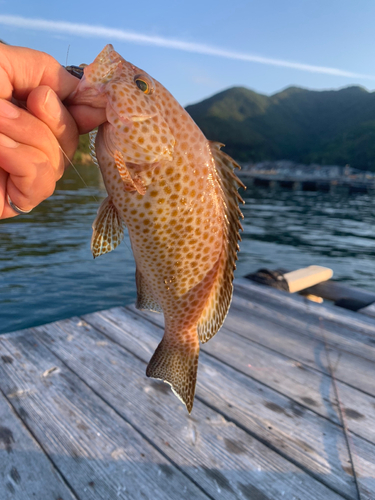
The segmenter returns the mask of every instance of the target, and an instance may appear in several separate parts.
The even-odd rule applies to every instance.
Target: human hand
[[[55,59],[44,53],[21,47],[13,47],[0,44],[0,220],[17,215],[7,201],[8,195],[15,206],[28,212],[54,192],[56,182],[62,175],[78,144],[78,134],[87,132],[105,121],[105,111],[83,106],[72,106],[74,118],[62,102],[76,87],[78,79],[69,74]]]

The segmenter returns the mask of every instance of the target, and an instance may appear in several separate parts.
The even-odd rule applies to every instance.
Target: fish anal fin
[[[159,313],[163,312],[161,307],[157,301],[154,297],[151,289],[147,282],[142,275],[140,271],[136,267],[136,278],[137,292],[137,296],[136,309],[146,309],[155,312],[159,312]]]
[[[119,215],[118,212],[111,199],[108,196],[101,204],[98,210],[97,216],[92,226],[93,232],[91,242],[91,248],[94,258],[114,250],[121,242],[124,236],[124,224]]]
[[[123,182],[125,191],[136,191],[140,194],[144,195],[146,192],[146,188],[140,176],[136,175],[133,179],[127,167],[122,154],[120,151],[116,150],[114,154],[114,159],[119,173]]]
[[[162,380],[170,385],[174,393],[185,405],[189,413],[191,413],[194,401],[199,353],[199,344],[196,332],[193,333],[197,341],[189,342],[179,342],[175,340],[169,340],[169,336],[165,335],[158,346],[147,367],[146,374],[149,377]]]
[[[218,331],[221,327],[225,319],[228,312],[232,297],[233,289],[233,264],[228,259],[227,250],[225,247],[217,263],[204,279],[202,282],[202,287],[209,287],[210,291],[206,300],[205,306],[198,321],[197,330],[200,342],[204,343],[211,339]]]
[[[233,291],[233,281],[235,265],[239,248],[238,243],[240,239],[239,232],[242,228],[239,219],[243,217],[238,205],[238,201],[243,201],[237,191],[240,186],[245,187],[234,173],[234,169],[239,167],[233,159],[220,150],[222,144],[210,141],[209,144],[214,161],[224,206],[226,224],[225,228],[223,249],[216,265],[210,271],[202,282],[202,286],[211,287],[197,327],[199,339],[202,343],[206,342],[216,334],[224,321],[229,309]]]

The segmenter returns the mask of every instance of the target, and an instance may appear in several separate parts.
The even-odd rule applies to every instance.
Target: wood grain
[[[206,355],[206,351],[201,353],[198,379],[197,396],[204,402],[217,409],[228,418],[235,421],[283,455],[297,463],[326,484],[351,497],[355,489],[351,475],[346,470],[349,458],[342,429],[315,414],[296,402],[241,374]],[[147,361],[156,347],[161,333],[151,327],[147,319],[148,313],[137,311],[132,307],[126,309],[118,308],[96,314],[85,316],[85,320],[123,346],[130,348],[133,353]],[[138,342],[139,334],[144,339],[143,343]],[[162,316],[154,315],[158,320]]]
[[[166,384],[145,378],[145,366],[163,336],[163,316],[136,310],[134,306],[113,309],[66,320],[0,337],[0,499],[72,500],[129,498],[162,499],[166,498],[280,500],[375,500],[375,318],[328,306],[312,304],[304,299],[237,279],[232,307],[221,331],[209,343],[202,346],[198,376],[197,395],[192,415],[188,414]]]
[[[342,349],[340,345],[333,347],[326,341],[325,334],[327,327],[322,331],[321,327],[313,329],[309,323],[310,316],[306,314],[303,326],[299,324],[295,325],[288,314],[275,311],[265,306],[249,308],[247,300],[244,305],[235,297],[231,311],[226,320],[225,327],[239,334],[256,343],[283,354],[319,371],[329,375],[330,371],[327,356],[327,351],[337,379],[375,396],[375,363],[350,352],[350,341],[346,341],[347,351]]]
[[[172,498],[207,498],[204,494],[136,431],[85,384],[38,340],[38,329],[13,338],[0,339],[0,357],[7,354],[14,360],[12,364],[4,364],[0,381],[0,388],[10,400],[17,412],[22,414],[36,438],[57,468],[80,499],[150,498],[165,499],[165,482]],[[76,350],[76,362],[80,364],[86,355],[84,344]],[[42,499],[58,498],[44,495]],[[68,349],[72,345],[66,341]]]
[[[333,384],[328,369],[324,369],[322,359],[327,364],[325,345],[320,340],[316,341],[314,351],[315,363],[320,369],[313,369],[301,362],[299,356],[291,358],[285,355],[257,344],[247,342],[248,331],[246,319],[248,315],[245,310],[231,309],[224,326],[218,334],[208,343],[202,346],[202,350],[256,380],[290,398],[294,401],[340,425],[341,420]],[[347,420],[349,429],[363,438],[375,443],[375,397],[363,392],[344,383],[338,383],[339,394],[348,410],[348,414],[355,416]],[[163,317],[146,311],[137,312],[133,306],[128,308],[163,327]],[[299,341],[299,351],[303,352],[305,344],[304,336]],[[276,326],[263,333],[275,336]],[[370,373],[363,375],[366,379],[371,377],[375,367],[372,363]],[[347,373],[347,377],[355,378],[355,365],[351,373]],[[352,411],[354,406],[358,406],[358,415]],[[357,358],[357,365],[361,367],[362,359]],[[242,335],[234,334],[233,330],[239,331]],[[336,368],[334,357],[331,364]],[[227,330],[226,324],[230,325],[231,331]],[[373,384],[372,379],[367,385]]]
[[[246,498],[245,492],[249,492],[248,499],[258,494],[259,498],[278,499],[282,490],[286,498],[315,499],[339,496],[299,468],[198,400],[195,401],[194,410],[191,417],[165,384],[145,378],[145,363],[138,359],[140,345],[138,334],[144,339],[147,325],[138,319],[126,327],[139,327],[135,334],[135,342],[129,344],[129,351],[113,343],[108,337],[112,326],[107,324],[106,337],[88,325],[84,327],[84,336],[78,332],[74,321],[64,321],[44,329],[40,337],[49,348],[85,381],[89,386],[112,406],[128,421],[140,428],[156,447],[163,450],[172,462],[182,469],[213,498]],[[126,335],[122,327],[116,329],[115,340],[123,340]],[[147,343],[157,345],[156,336],[150,336]],[[85,353],[77,359],[77,355],[81,350]],[[148,329],[155,330],[153,326],[148,323]],[[90,316],[85,316],[86,322]]]
[[[63,498],[65,500],[73,500],[77,498],[72,491],[64,482],[61,476],[46,456],[41,448],[29,432],[24,424],[0,392],[0,498],[4,500],[28,500],[33,497],[42,500]],[[13,358],[3,354],[3,360],[0,356],[0,378],[3,374],[1,367],[5,363],[12,363]],[[21,410],[21,416],[25,414]]]

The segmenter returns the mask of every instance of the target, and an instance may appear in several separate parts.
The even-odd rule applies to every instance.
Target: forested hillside
[[[312,91],[296,87],[292,87],[271,96],[266,96],[242,87],[235,87],[215,95],[201,102],[186,108],[208,138],[222,142],[226,145],[225,151],[239,161],[254,161],[286,159],[304,163],[335,164],[344,165],[348,163],[355,168],[375,171],[375,93],[371,93],[360,87],[350,87],[335,91]]]

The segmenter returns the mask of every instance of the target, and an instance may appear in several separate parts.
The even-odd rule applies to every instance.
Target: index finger
[[[62,101],[77,87],[78,79],[70,74],[51,56],[45,53],[22,47],[17,47],[0,44],[0,98],[4,98],[9,100],[13,97],[22,101],[26,101],[29,94],[33,89],[41,85],[46,85],[52,88]]]

